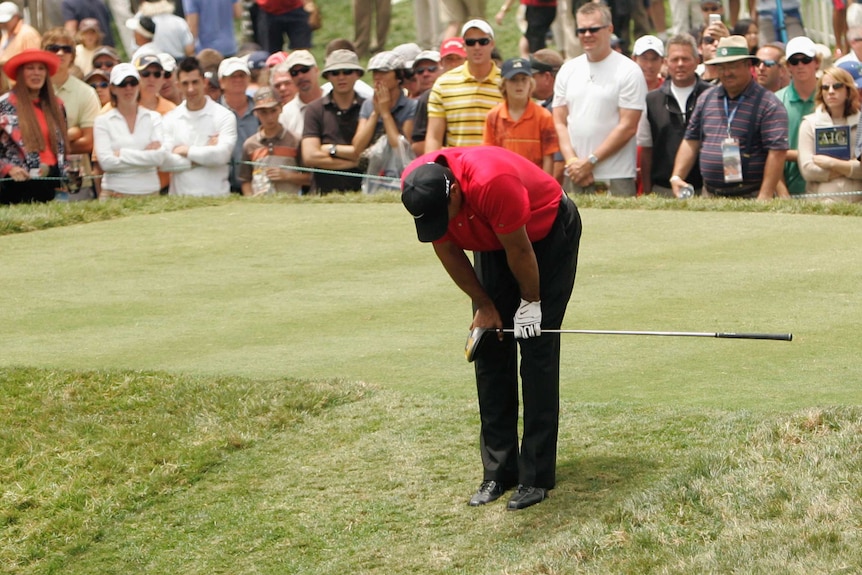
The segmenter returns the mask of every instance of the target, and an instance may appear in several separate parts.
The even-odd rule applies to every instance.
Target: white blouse
[[[94,152],[103,171],[102,188],[119,193],[132,195],[151,194],[160,190],[160,184],[156,168],[166,162],[168,153],[161,148],[146,150],[147,146],[153,142],[163,143],[162,117],[158,113],[139,106],[133,131],[130,132],[127,122],[116,108],[96,117],[94,127]]]

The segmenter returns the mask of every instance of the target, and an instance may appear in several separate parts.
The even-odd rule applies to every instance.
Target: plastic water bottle
[[[686,199],[690,198],[694,196],[694,187],[690,184],[685,184],[681,189],[679,199]]]

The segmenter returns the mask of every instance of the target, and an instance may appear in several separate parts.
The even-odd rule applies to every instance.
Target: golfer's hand
[[[521,303],[514,317],[514,327],[515,337],[519,339],[525,339],[541,335],[541,322],[542,318],[541,305],[540,301],[531,302],[521,299]]]

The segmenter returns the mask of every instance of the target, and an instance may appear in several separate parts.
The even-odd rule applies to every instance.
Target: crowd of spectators
[[[749,19],[739,18],[739,0],[674,0],[668,28],[664,13],[645,1],[643,14],[624,1],[519,0],[516,19],[524,34],[516,54],[503,58],[482,0],[415,3],[427,21],[417,22],[417,42],[386,48],[391,9],[389,0],[354,0],[356,38],[329,41],[322,67],[310,50],[316,5],[309,0],[182,0],[142,0],[125,14],[119,1],[62,0],[62,24],[41,32],[29,25],[16,2],[0,2],[0,125],[0,203],[107,198],[147,195],[322,194],[338,191],[397,189],[400,174],[412,158],[447,147],[497,145],[521,154],[553,176],[571,193],[759,198],[806,196],[829,200],[862,201],[856,183],[862,176],[856,139],[862,84],[862,17],[844,22],[846,54],[840,57],[806,37],[797,1],[784,0],[780,15],[773,0],[748,0]],[[242,17],[251,22],[256,42],[240,43],[231,31]],[[29,69],[38,68],[51,79],[23,90],[18,84]],[[505,0],[494,20],[501,27],[516,1]],[[32,103],[36,115],[20,113],[22,99]]]

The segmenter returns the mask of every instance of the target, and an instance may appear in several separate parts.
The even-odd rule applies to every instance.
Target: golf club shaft
[[[724,338],[737,339],[750,339],[792,341],[792,334],[745,333],[725,332],[689,332],[667,331],[633,331],[566,329],[542,329],[542,333],[563,333],[586,334],[609,335],[630,335],[653,336],[698,337]],[[503,333],[514,333],[514,329],[503,329]]]

